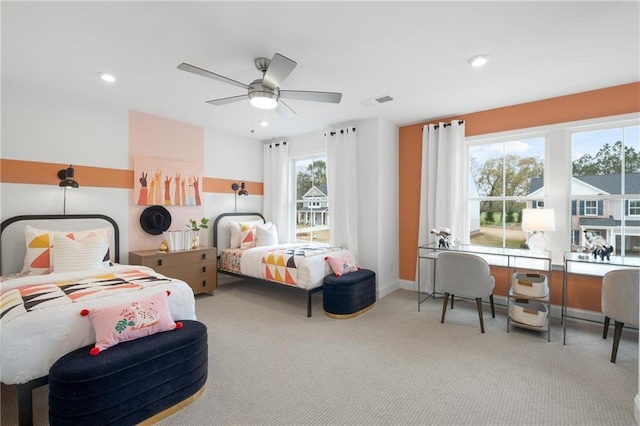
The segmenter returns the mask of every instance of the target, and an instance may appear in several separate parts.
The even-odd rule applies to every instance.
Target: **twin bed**
[[[74,350],[96,342],[94,329],[89,318],[81,316],[81,310],[132,302],[162,292],[170,291],[171,295],[167,298],[173,320],[195,320],[195,300],[191,289],[185,282],[161,275],[147,267],[119,264],[119,230],[116,222],[104,215],[25,215],[7,219],[1,224],[0,267],[2,277],[0,297],[1,351],[0,378],[3,384],[18,386],[20,424],[31,423],[31,390],[46,383],[49,369],[57,359]]]
[[[295,243],[278,244],[277,235],[265,235],[264,229],[274,231],[273,225],[266,223],[264,217],[259,213],[223,213],[214,220],[213,234],[214,244],[219,255],[218,272],[232,276],[253,278],[287,286],[307,293],[307,316],[312,317],[312,295],[322,290],[323,279],[333,272],[325,257],[342,249],[323,244]],[[250,233],[250,227],[260,228],[254,237]],[[252,244],[241,245],[247,238]],[[240,242],[234,232],[240,231]]]
[[[1,348],[0,381],[7,385],[16,385],[18,390],[20,424],[30,424],[32,417],[32,389],[47,383],[50,368],[62,355],[96,342],[96,336],[91,322],[80,314],[82,310],[133,302],[161,292],[171,291],[167,299],[173,320],[195,320],[195,300],[191,288],[183,281],[164,276],[147,267],[119,264],[119,228],[114,220],[104,215],[88,214],[84,215],[26,215],[13,217],[2,222],[0,245],[0,302]],[[307,317],[312,315],[312,295],[322,290],[324,278],[333,272],[325,257],[343,249],[321,244],[296,243],[278,244],[276,226],[266,223],[260,213],[223,213],[214,222],[214,242],[219,254],[218,272],[244,278],[248,277],[286,286],[307,293]]]

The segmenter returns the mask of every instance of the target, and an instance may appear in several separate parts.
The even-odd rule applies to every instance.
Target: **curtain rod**
[[[449,123],[444,123],[443,127],[447,127],[452,125]],[[459,125],[464,123],[464,120],[459,120],[458,123]],[[439,127],[439,125],[434,125],[434,129],[438,129]],[[424,125],[423,128],[424,130]]]
[[[280,143],[279,141],[278,143],[272,144],[274,143],[270,143],[269,146],[269,148],[272,148],[274,144],[276,146],[277,148],[280,144]],[[287,143],[286,141],[282,141],[281,143],[284,145],[288,144]]]
[[[333,136],[337,133],[337,131],[334,131],[330,132],[330,135]],[[339,134],[344,134],[345,130],[343,129],[339,131],[341,133]],[[353,133],[354,132],[356,131],[356,127],[354,127],[351,129]],[[347,127],[346,131],[348,132],[349,130]],[[325,135],[326,137],[326,132]]]

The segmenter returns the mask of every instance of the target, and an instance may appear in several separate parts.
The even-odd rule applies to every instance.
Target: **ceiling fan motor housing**
[[[278,87],[272,88],[266,86],[262,84],[262,80],[257,79],[253,81],[249,86],[248,92],[249,100],[255,97],[270,98],[277,102],[279,98],[280,92]]]

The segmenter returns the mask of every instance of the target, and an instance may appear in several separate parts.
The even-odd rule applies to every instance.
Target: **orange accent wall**
[[[422,149],[422,127],[426,124],[437,122],[446,122],[457,119],[465,121],[466,136],[472,136],[587,119],[640,112],[640,82],[628,84],[499,108],[440,119],[429,119],[424,122],[400,127],[399,133],[399,275],[402,280],[415,281],[419,217],[420,174]],[[585,297],[580,300],[570,300],[570,305],[589,310],[596,305],[595,301],[589,297]],[[562,279],[558,284],[552,282],[554,289],[562,286]],[[597,292],[597,308],[592,310],[599,310],[599,292]]]
[[[422,156],[422,128],[425,124],[455,120],[464,120],[466,136],[474,136],[538,126],[632,113],[640,111],[640,82],[627,84],[515,105],[440,119],[429,119],[424,122],[400,127],[399,132],[399,174],[398,178],[399,190],[399,274],[401,280],[414,281],[416,274],[419,216],[421,160]],[[580,277],[580,291],[570,291],[579,278],[572,277],[568,284],[569,305],[583,309],[600,311],[600,279],[591,277]],[[552,291],[552,303],[561,304],[562,276],[554,272],[551,279]],[[496,294],[506,294],[507,288],[506,277],[499,280],[496,276]]]
[[[6,159],[0,159],[0,182],[5,183],[59,185],[57,174],[59,170],[68,168],[68,164],[51,163]],[[75,172],[75,177],[81,187],[99,187],[133,189],[134,185],[134,170],[128,170],[94,167],[89,166],[73,165]],[[234,180],[205,177],[202,191],[212,193],[232,193],[231,186]],[[250,195],[263,195],[263,182],[246,182],[247,189]]]

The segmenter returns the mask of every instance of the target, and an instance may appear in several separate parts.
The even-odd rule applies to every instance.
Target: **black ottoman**
[[[202,390],[207,379],[208,358],[207,330],[205,325],[196,321],[182,320],[183,328],[156,334],[135,340],[117,344],[95,356],[88,354],[93,344],[76,350],[62,357],[51,367],[49,375],[49,425],[133,425],[149,419],[166,410],[168,415],[197,398]],[[161,414],[153,419],[159,420]]]
[[[339,276],[331,275],[324,278],[323,289],[323,304],[326,315],[332,318],[341,319],[351,318],[360,315],[372,308],[376,300],[376,280],[374,271],[364,269]]]

